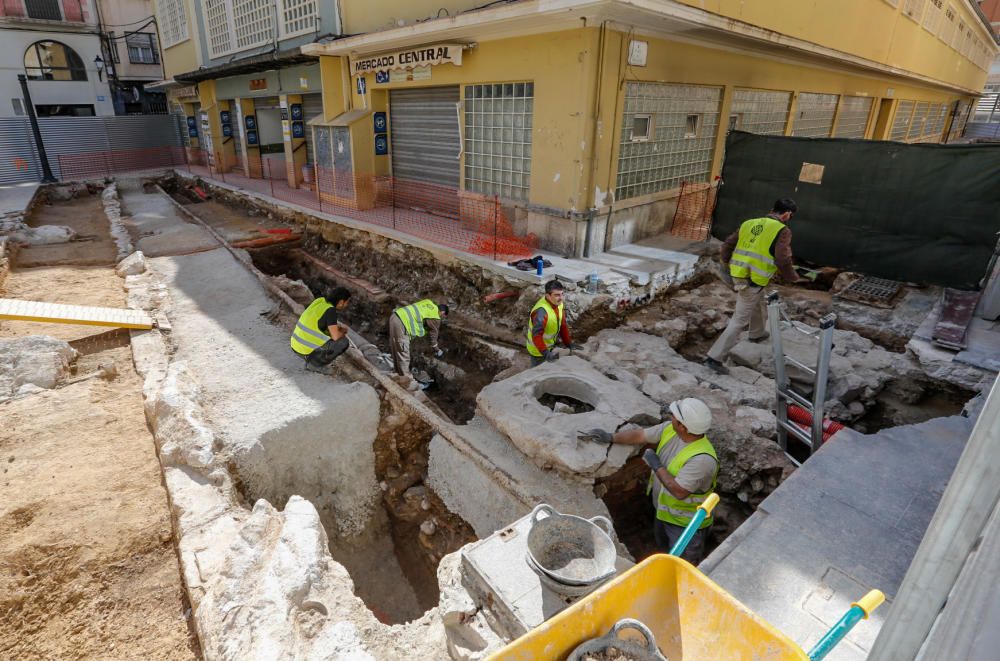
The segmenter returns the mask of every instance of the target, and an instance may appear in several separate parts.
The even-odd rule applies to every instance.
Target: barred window
[[[845,96],[841,100],[840,112],[833,136],[840,138],[855,138],[860,139],[864,138],[873,101],[871,97]]]
[[[232,13],[236,44],[235,50],[239,51],[263,45],[269,43],[273,37],[273,17],[275,9],[275,0],[232,0],[233,9]]]
[[[625,103],[621,130],[615,198],[620,200],[677,188],[684,182],[707,182],[710,177],[716,138],[718,134],[722,88],[714,87],[635,82],[629,82],[626,87]],[[641,141],[632,141],[636,117],[651,117],[648,139]]]
[[[506,199],[522,201],[527,200],[530,186],[533,110],[533,82],[474,85],[466,86],[464,92],[464,140],[465,190],[495,195]]]
[[[161,35],[163,47],[167,48],[188,39],[188,20],[186,15],[185,0],[157,0],[156,4],[159,17],[158,24]]]
[[[227,54],[233,51],[232,35],[234,31],[231,22],[231,7],[228,0],[204,0],[204,12],[208,30],[208,41],[210,53],[213,58]]]

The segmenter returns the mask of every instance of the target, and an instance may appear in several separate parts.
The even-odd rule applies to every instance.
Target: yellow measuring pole
[[[0,298],[0,319],[98,326],[137,329],[150,329],[154,325],[151,317],[141,310],[70,305]]]

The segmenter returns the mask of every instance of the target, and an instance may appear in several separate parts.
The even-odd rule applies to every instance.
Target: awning
[[[319,62],[317,57],[303,52],[296,48],[275,53],[271,53],[252,56],[221,65],[203,68],[189,72],[175,75],[174,79],[185,84],[245,74],[286,68]]]

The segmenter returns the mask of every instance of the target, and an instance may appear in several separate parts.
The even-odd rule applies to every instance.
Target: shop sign
[[[251,91],[258,90],[266,90],[268,86],[266,78],[259,78],[257,79],[251,79],[249,82],[249,88]]]
[[[419,47],[359,58],[351,58],[350,63],[352,76],[362,75],[371,72],[412,69],[418,67],[428,67],[448,63],[461,67],[463,46],[459,44],[438,44],[434,45]]]
[[[426,80],[431,78],[431,67],[417,67],[411,70],[397,70],[388,72],[388,81],[393,83],[420,80]]]

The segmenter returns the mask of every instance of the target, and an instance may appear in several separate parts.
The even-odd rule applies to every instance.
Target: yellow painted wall
[[[981,89],[986,73],[907,16],[884,0],[758,0],[751,2],[743,0],[675,0],[694,7],[884,64],[900,68],[939,80],[957,83],[968,89]],[[951,0],[958,14],[983,42],[989,38],[985,27],[964,1]]]
[[[199,43],[197,25],[194,12],[195,8],[193,0],[186,0],[186,13],[188,21],[188,39],[170,47],[162,50],[162,61],[165,79],[172,79],[175,75],[196,70],[202,63],[202,59],[198,44]]]
[[[724,87],[724,107],[737,87],[871,97],[876,110],[882,98],[948,103],[960,99],[960,94],[891,78],[859,75],[831,68],[815,68],[776,58],[772,59],[665,40],[648,39],[647,67],[625,66],[627,35],[610,29],[590,28],[482,43],[464,53],[462,67],[448,64],[432,67],[430,79],[377,85],[373,74],[366,77],[368,92],[366,99],[356,93],[356,77],[349,80],[350,97],[344,97],[346,59],[321,56],[325,114],[329,119],[353,107],[383,108],[390,89],[450,85],[470,84],[530,81],[535,82],[530,201],[531,205],[579,211],[608,203],[607,191],[614,189],[622,118],[624,83],[630,80]],[[718,134],[712,175],[720,173],[724,134]],[[383,175],[385,166],[368,162],[359,164]],[[721,125],[725,127],[727,114],[721,115]]]
[[[803,92],[872,97],[876,109],[882,97],[937,103],[951,103],[963,97],[940,89],[909,84],[896,79],[870,77],[828,69],[819,69],[787,62],[663,40],[648,39],[648,57],[646,67],[624,66],[624,33],[609,31],[606,36],[606,52],[600,114],[606,129],[609,125],[607,118],[614,117],[609,130],[604,130],[598,146],[601,153],[597,160],[593,194],[613,187],[617,163],[625,88],[619,89],[618,80],[719,86],[724,88],[724,107],[735,87],[787,91],[797,94]],[[722,131],[717,137],[716,157],[712,175],[719,175],[727,114],[720,116]]]
[[[595,42],[597,30],[576,30],[537,36],[485,42],[464,53],[462,67],[448,64],[432,67],[431,79],[376,85],[373,74],[366,77],[369,93],[367,100],[357,94],[354,78],[351,83],[352,107],[372,107],[372,93],[398,88],[506,82],[533,81],[535,85],[530,199],[532,203],[563,209],[586,209],[581,195],[586,189],[587,165],[585,161],[591,145],[587,107],[594,79],[594,63],[589,51]],[[323,81],[334,84],[333,98],[337,97],[337,64],[324,64]],[[324,107],[329,117],[338,102],[332,99],[328,102],[324,88]],[[321,60],[336,59],[322,56]]]
[[[376,31],[398,26],[397,21],[403,20],[407,26],[417,21],[438,16],[439,10],[444,9],[452,16],[460,12],[485,4],[485,0],[464,0],[458,1],[430,0],[349,0],[340,0],[341,14],[344,26],[343,30],[345,34],[357,34]],[[440,11],[442,17],[447,15],[444,11]],[[372,10],[377,6],[377,11]]]

